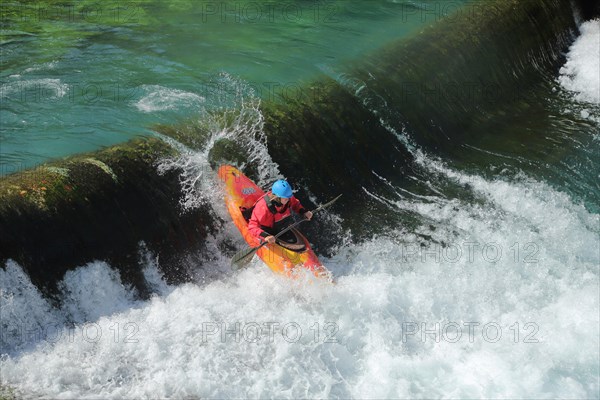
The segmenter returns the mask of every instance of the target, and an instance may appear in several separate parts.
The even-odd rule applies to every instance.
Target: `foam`
[[[89,264],[84,268],[68,271],[59,286],[61,291],[61,298],[63,302],[63,309],[69,316],[72,321],[79,323],[83,323],[87,321],[95,321],[104,315],[111,315],[127,309],[134,303],[135,293],[133,289],[123,285],[117,272],[109,267],[107,263],[98,261]],[[95,285],[94,282],[103,282],[103,285]]]
[[[575,93],[575,98],[579,101],[600,104],[600,59],[600,19],[584,22],[580,27],[581,35],[570,48],[565,65],[560,70],[560,76],[558,79],[561,85],[566,89]]]
[[[23,397],[82,398],[330,398],[513,398],[600,397],[597,375],[599,364],[598,238],[600,217],[544,183],[522,176],[492,180],[459,172],[411,147],[416,160],[428,173],[472,190],[478,201],[419,196],[386,198],[370,193],[394,212],[409,210],[429,222],[415,232],[394,231],[357,245],[345,244],[334,258],[322,260],[338,279],[336,286],[300,278],[294,281],[275,275],[257,259],[246,269],[233,274],[218,246],[235,232],[230,223],[206,244],[215,255],[202,266],[210,272],[198,275],[199,283],[171,287],[161,279],[155,256],[145,254],[145,275],[156,291],[149,301],[139,301],[105,262],[91,263],[67,274],[63,282],[62,309],[53,312],[15,263],[9,263],[2,278],[3,298],[19,299],[8,303],[12,324],[29,317],[31,325],[59,324],[59,335],[32,342],[4,341],[8,350],[0,361],[3,384],[15,388]],[[248,113],[241,113],[239,123],[213,131],[211,141],[256,132],[255,154],[266,165],[271,162],[260,136],[261,120],[252,101],[246,103]],[[201,183],[193,173],[206,159],[208,148],[171,162],[185,167],[189,188],[205,185],[209,196],[217,196],[215,181],[205,174]],[[256,341],[252,334],[259,326],[262,334]],[[433,239],[424,243],[417,234],[428,235]],[[482,252],[485,247],[502,252]]]
[[[180,178],[183,194],[180,204],[184,210],[193,209],[206,203],[221,204],[222,194],[218,180],[209,164],[209,153],[217,141],[224,139],[234,141],[245,149],[248,162],[256,164],[258,175],[256,184],[262,186],[282,177],[277,166],[270,157],[263,128],[264,118],[260,110],[260,101],[248,85],[238,79],[224,73],[219,76],[218,86],[220,88],[217,104],[210,108],[206,107],[199,110],[198,124],[208,131],[209,135],[202,149],[191,149],[169,137],[162,138],[176,148],[182,156],[163,160],[158,166],[159,174],[175,168],[182,171]],[[224,207],[216,211],[222,211],[221,216],[229,220]],[[244,165],[239,165],[240,169],[244,170]]]
[[[160,111],[176,110],[182,108],[200,108],[205,101],[205,98],[197,94],[180,90],[157,85],[144,85],[140,88],[147,93],[135,103],[135,107],[141,112],[150,113]]]
[[[336,285],[295,282],[275,275],[257,260],[249,268],[200,285],[188,284],[172,288],[146,302],[136,302],[119,288],[119,277],[106,272],[104,264],[95,263],[73,273],[80,277],[67,279],[93,298],[130,306],[90,321],[77,323],[71,340],[67,337],[55,343],[42,343],[33,351],[2,359],[3,378],[7,384],[34,396],[93,398],[177,397],[382,398],[446,397],[459,398],[516,398],[598,397],[598,255],[597,250],[598,218],[547,185],[520,177],[513,182],[487,180],[458,172],[428,159],[432,172],[469,185],[489,198],[487,203],[475,204],[452,201],[432,203],[427,200],[388,200],[391,207],[408,208],[448,228],[441,236],[452,245],[463,246],[466,242],[494,243],[504,250],[503,256],[491,261],[479,254],[472,260],[465,254],[450,261],[433,255],[442,250],[433,241],[423,247],[415,235],[400,231],[346,248],[325,263],[334,273],[345,268]],[[527,263],[509,249],[515,243],[537,243],[536,262]],[[280,323],[271,340],[265,335],[253,342],[252,328],[271,322]],[[105,296],[94,291],[93,286],[104,288],[117,296]],[[99,328],[104,335],[91,343],[87,339]],[[456,325],[462,328],[461,339],[454,342]],[[222,268],[226,258],[215,260],[214,268]],[[294,338],[295,327],[300,327],[302,334]],[[423,327],[438,334],[422,334]],[[496,326],[503,334],[496,339]],[[287,325],[287,336],[280,330]]]
[[[38,79],[29,79],[12,81],[5,83],[0,86],[0,99],[16,101],[25,101],[43,98],[58,99],[64,97],[69,90],[69,85],[63,82],[59,79],[49,78],[42,78]]]
[[[8,261],[4,269],[0,269],[0,312],[1,318],[0,325],[2,334],[0,338],[0,354],[4,354],[22,350],[39,340],[39,333],[45,331],[48,327],[61,326],[64,322],[62,314],[54,309],[31,282],[28,277],[14,261]]]

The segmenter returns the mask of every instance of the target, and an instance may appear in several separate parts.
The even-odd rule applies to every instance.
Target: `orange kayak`
[[[258,239],[251,235],[248,229],[248,224],[241,210],[249,209],[266,193],[235,167],[228,165],[222,165],[218,171],[218,176],[225,185],[225,201],[229,214],[245,240],[250,247],[256,247],[261,244]],[[277,243],[264,245],[257,252],[257,256],[275,272],[291,276],[297,272],[297,268],[304,268],[311,271],[319,278],[329,274],[312,250],[308,241],[298,230],[292,230],[299,243],[294,251]]]

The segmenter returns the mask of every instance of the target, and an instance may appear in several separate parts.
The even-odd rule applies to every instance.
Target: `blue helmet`
[[[293,195],[292,189],[288,182],[284,180],[279,180],[274,183],[272,187],[271,192],[278,197],[283,198],[291,198]]]

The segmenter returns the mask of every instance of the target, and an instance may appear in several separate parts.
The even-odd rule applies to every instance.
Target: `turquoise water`
[[[406,36],[452,12],[460,1],[444,8],[435,2],[387,1],[363,2],[249,2],[175,1],[106,2],[101,5],[89,2],[67,3],[46,2],[8,6],[2,15],[7,29],[2,31],[1,116],[0,144],[1,175],[31,167],[52,158],[96,149],[150,133],[151,125],[158,123],[174,123],[198,115],[199,111],[219,101],[219,85],[215,84],[223,73],[244,81],[263,100],[296,95],[300,86],[323,71],[366,54],[389,41]]]

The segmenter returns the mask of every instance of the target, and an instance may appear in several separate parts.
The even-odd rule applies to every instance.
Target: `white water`
[[[575,102],[564,112],[574,114],[578,117],[600,123],[600,18],[582,23],[580,27],[581,34],[571,46],[567,55],[567,61],[560,70],[560,75],[557,80],[561,86]]]
[[[576,100],[593,103],[600,105],[600,19],[584,22],[580,27],[581,35],[571,47],[567,56],[567,61],[560,71],[559,81],[563,87],[575,93]]]
[[[69,91],[69,85],[63,82],[59,79],[43,78],[38,79],[30,79],[12,80],[0,85],[0,98],[3,102],[11,100],[19,102],[36,101],[40,101],[40,99],[58,99],[63,97]],[[20,76],[15,75],[14,78],[19,78]]]
[[[159,174],[171,169],[178,169],[183,171],[180,181],[185,196],[180,201],[183,210],[187,210],[197,207],[203,202],[217,203],[221,202],[222,194],[220,187],[214,180],[214,174],[208,160],[210,151],[218,140],[226,139],[237,143],[244,147],[248,163],[254,163],[257,170],[258,178],[256,183],[260,186],[265,186],[271,182],[282,177],[277,166],[269,156],[263,129],[264,119],[259,107],[261,103],[249,85],[223,72],[219,77],[219,89],[214,98],[212,108],[205,107],[199,112],[198,121],[209,133],[208,138],[202,149],[190,149],[168,137],[162,138],[176,148],[182,156],[171,159],[163,160],[158,167]],[[219,214],[225,219],[230,219],[225,211]],[[245,165],[237,165],[240,169],[244,169]],[[212,113],[216,109],[220,109],[219,113]]]
[[[138,301],[104,263],[93,263],[68,274],[62,286],[64,306],[54,312],[13,263],[2,276],[3,314],[3,323],[14,331],[17,326],[48,333],[46,340],[29,340],[30,346],[18,342],[18,335],[3,343],[12,353],[2,359],[2,382],[27,397],[84,398],[278,397],[412,398],[416,397],[487,398],[597,398],[599,364],[598,231],[599,218],[544,184],[518,177],[512,183],[465,175],[427,159],[432,172],[469,185],[488,200],[480,206],[455,200],[390,202],[394,211],[409,208],[447,228],[437,234],[450,245],[419,247],[413,234],[400,232],[355,246],[349,245],[325,263],[339,279],[335,286],[290,281],[274,275],[260,262],[239,273],[222,275],[206,284],[169,287],[159,280],[150,256],[147,274],[158,291],[150,301]],[[215,261],[214,267],[225,269],[226,257]],[[423,335],[421,327],[436,332]],[[66,321],[76,322],[71,329]]]
[[[176,89],[164,87],[159,85],[144,85],[140,88],[146,94],[134,104],[139,111],[147,113],[185,108],[187,109],[192,108],[199,109],[205,101],[205,98],[197,94]]]
[[[481,200],[480,204],[445,198],[381,199],[394,212],[411,210],[437,226],[435,231],[423,227],[420,232],[447,244],[443,247],[432,242],[421,248],[414,232],[392,232],[358,245],[346,244],[334,258],[323,261],[339,280],[336,286],[291,281],[274,275],[259,261],[240,273],[232,273],[215,245],[223,238],[210,239],[217,257],[198,274],[198,283],[171,287],[161,280],[154,257],[146,252],[146,278],[156,292],[150,301],[141,301],[104,262],[94,262],[69,273],[62,282],[61,308],[52,308],[17,265],[11,262],[0,273],[1,322],[0,381],[24,397],[71,398],[181,398],[185,396],[215,398],[433,398],[600,398],[599,245],[600,217],[547,185],[523,176],[493,181],[461,173],[412,149],[417,161],[433,175],[470,187]],[[194,165],[206,165],[206,151],[172,162],[191,171]],[[266,172],[271,162],[259,137],[254,146]],[[216,131],[213,140],[236,137],[237,129]],[[205,192],[216,183],[203,169],[202,188]],[[229,224],[221,234],[229,238],[236,234]],[[190,190],[190,207],[197,193]],[[254,122],[260,132],[260,119]],[[264,173],[265,182],[273,176]]]

